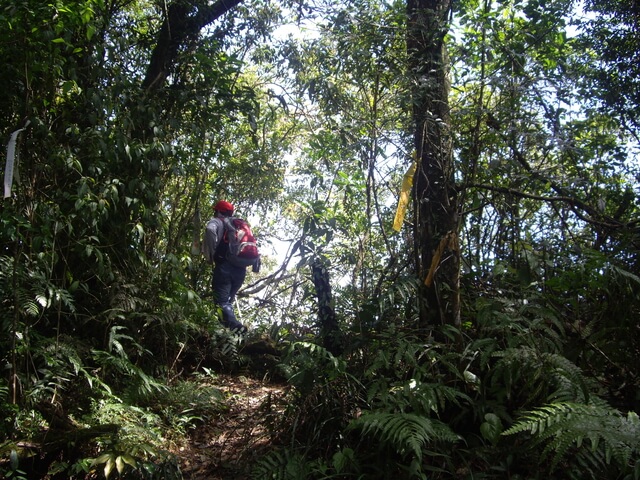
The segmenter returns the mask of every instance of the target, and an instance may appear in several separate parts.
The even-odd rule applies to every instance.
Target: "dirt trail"
[[[199,427],[194,433],[188,446],[183,447],[178,454],[181,460],[180,464],[184,480],[248,480],[255,460],[268,449],[271,439],[266,426],[268,415],[273,415],[273,411],[267,412],[263,405],[271,399],[275,401],[283,395],[285,386],[240,376],[222,375],[218,378],[219,388],[225,393],[229,410],[207,424]]]

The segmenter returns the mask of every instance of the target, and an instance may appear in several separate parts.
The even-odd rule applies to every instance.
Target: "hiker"
[[[203,252],[206,259],[210,264],[215,264],[213,271],[212,282],[214,299],[222,311],[222,322],[227,328],[240,333],[246,333],[247,328],[238,321],[234,313],[233,304],[236,295],[245,280],[247,266],[252,265],[254,271],[258,272],[260,260],[255,241],[247,224],[243,220],[233,218],[234,206],[227,201],[219,200],[214,207],[214,216],[207,224],[204,235]],[[239,233],[244,236],[244,242],[239,246],[234,244],[233,238]],[[237,250],[241,248],[251,250],[248,252]],[[244,256],[251,256],[248,261]]]

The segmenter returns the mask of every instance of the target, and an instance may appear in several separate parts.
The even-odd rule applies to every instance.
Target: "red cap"
[[[233,214],[234,208],[234,206],[230,203],[226,201],[222,200],[221,200],[216,203],[214,210],[223,214],[229,215]]]

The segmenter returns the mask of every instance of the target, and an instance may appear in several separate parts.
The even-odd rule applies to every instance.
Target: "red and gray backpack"
[[[260,259],[260,255],[255,238],[248,223],[243,219],[232,217],[224,217],[223,221],[225,228],[223,242],[228,243],[228,250],[225,257],[231,264],[242,267],[253,266],[258,266]]]

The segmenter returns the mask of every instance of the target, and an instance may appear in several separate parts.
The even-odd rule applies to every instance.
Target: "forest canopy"
[[[640,4],[626,1],[526,0],[287,1],[251,0],[0,0],[0,40],[4,194],[0,210],[0,361],[0,476],[29,479],[28,458],[46,459],[46,478],[182,478],[163,437],[188,439],[188,430],[224,410],[211,372],[247,372],[287,383],[291,392],[273,428],[273,444],[246,474],[258,478],[639,478],[640,340]],[[262,271],[249,274],[235,306],[250,335],[241,339],[221,325],[211,289],[211,267],[200,253],[203,229],[219,199],[226,199],[251,223],[262,250]],[[206,375],[216,401],[203,400],[200,380]],[[257,341],[269,346],[269,357],[250,354]]]

